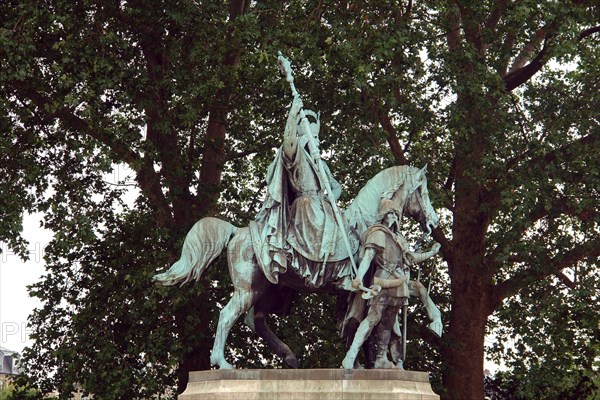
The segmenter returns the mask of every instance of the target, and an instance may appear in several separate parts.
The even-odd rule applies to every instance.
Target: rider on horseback
[[[297,95],[292,103],[286,124],[283,144],[270,167],[267,176],[268,194],[262,209],[250,226],[254,248],[261,268],[271,283],[278,283],[278,274],[286,272],[288,259],[296,273],[305,279],[306,286],[319,287],[333,278],[339,278],[351,275],[348,252],[342,241],[342,233],[336,220],[331,202],[325,194],[325,187],[331,187],[333,201],[337,200],[341,192],[341,186],[333,177],[326,163],[321,159],[318,138],[320,123],[319,116],[311,111],[305,109],[303,113],[314,118],[315,122],[308,124],[302,124],[301,117],[302,101]],[[358,240],[356,238],[351,245],[354,252],[357,248]],[[325,176],[321,177],[317,163],[321,164]]]

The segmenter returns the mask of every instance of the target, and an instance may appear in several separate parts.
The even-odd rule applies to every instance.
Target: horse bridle
[[[410,193],[407,197],[407,201],[404,202],[403,209],[403,214],[406,214],[406,209],[408,204],[408,200],[417,190],[422,189],[418,196],[416,196],[417,202],[419,206],[423,213],[424,219],[425,219],[424,224],[428,230],[429,229],[428,224],[430,211],[425,207],[424,208],[423,203],[422,196],[428,193],[427,187],[422,180],[420,182],[414,189],[410,191]]]

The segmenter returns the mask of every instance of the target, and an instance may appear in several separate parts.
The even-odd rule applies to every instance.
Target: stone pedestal
[[[397,370],[355,370],[333,369],[269,369],[259,370],[215,370],[191,372],[187,390],[177,398],[181,400],[406,400],[410,399],[439,400],[439,396],[432,391],[429,381],[428,373],[424,372]]]

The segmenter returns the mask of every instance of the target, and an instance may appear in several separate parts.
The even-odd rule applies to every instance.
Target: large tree
[[[345,202],[379,169],[393,164],[428,164],[431,195],[444,223],[432,234],[441,243],[449,284],[447,332],[441,340],[420,332],[440,354],[444,398],[482,398],[485,329],[496,329],[497,338],[512,336],[515,349],[539,349],[550,335],[558,345],[538,355],[495,346],[518,370],[536,365],[542,376],[554,349],[562,355],[548,365],[564,375],[578,368],[592,369],[599,350],[590,344],[599,326],[588,323],[598,302],[596,269],[600,248],[598,205],[600,176],[596,161],[599,150],[599,8],[593,1],[492,1],[402,2],[258,1],[200,2],[24,0],[0,4],[1,98],[1,216],[0,236],[25,256],[25,244],[19,236],[23,212],[45,211],[44,225],[56,233],[46,252],[47,274],[31,291],[44,302],[32,317],[35,345],[24,355],[29,374],[47,390],[56,388],[66,397],[75,383],[102,398],[145,398],[174,383],[178,370],[181,384],[188,370],[207,369],[216,314],[229,292],[223,259],[198,284],[174,291],[149,286],[150,277],[176,259],[186,231],[203,215],[221,215],[242,226],[259,209],[261,183],[267,165],[280,142],[289,95],[284,82],[276,76],[275,55],[279,49],[288,53],[297,67],[297,83],[309,107],[322,111],[322,142],[335,176],[345,185]],[[233,336],[233,356],[246,366],[276,361],[244,331]],[[319,359],[323,349],[287,331],[282,320],[280,334],[304,343],[298,346],[312,366],[337,366],[344,349],[332,340],[335,351]],[[305,317],[319,311],[327,299],[307,298],[300,309]],[[126,166],[132,181],[110,182],[107,173]],[[566,331],[583,351],[577,355],[565,346]],[[561,318],[572,322],[560,330],[550,328]],[[134,203],[123,201],[125,191],[138,195]],[[311,331],[299,322],[298,333]],[[415,357],[413,367],[425,365]]]

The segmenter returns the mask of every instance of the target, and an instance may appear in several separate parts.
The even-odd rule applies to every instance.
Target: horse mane
[[[409,194],[418,186],[416,177],[422,171],[418,168],[404,165],[391,167],[381,171],[369,180],[351,203],[346,209],[344,213],[350,229],[356,229],[360,236],[371,225],[377,222],[379,204],[382,199],[389,199],[395,202],[400,211],[404,208],[404,204]]]

